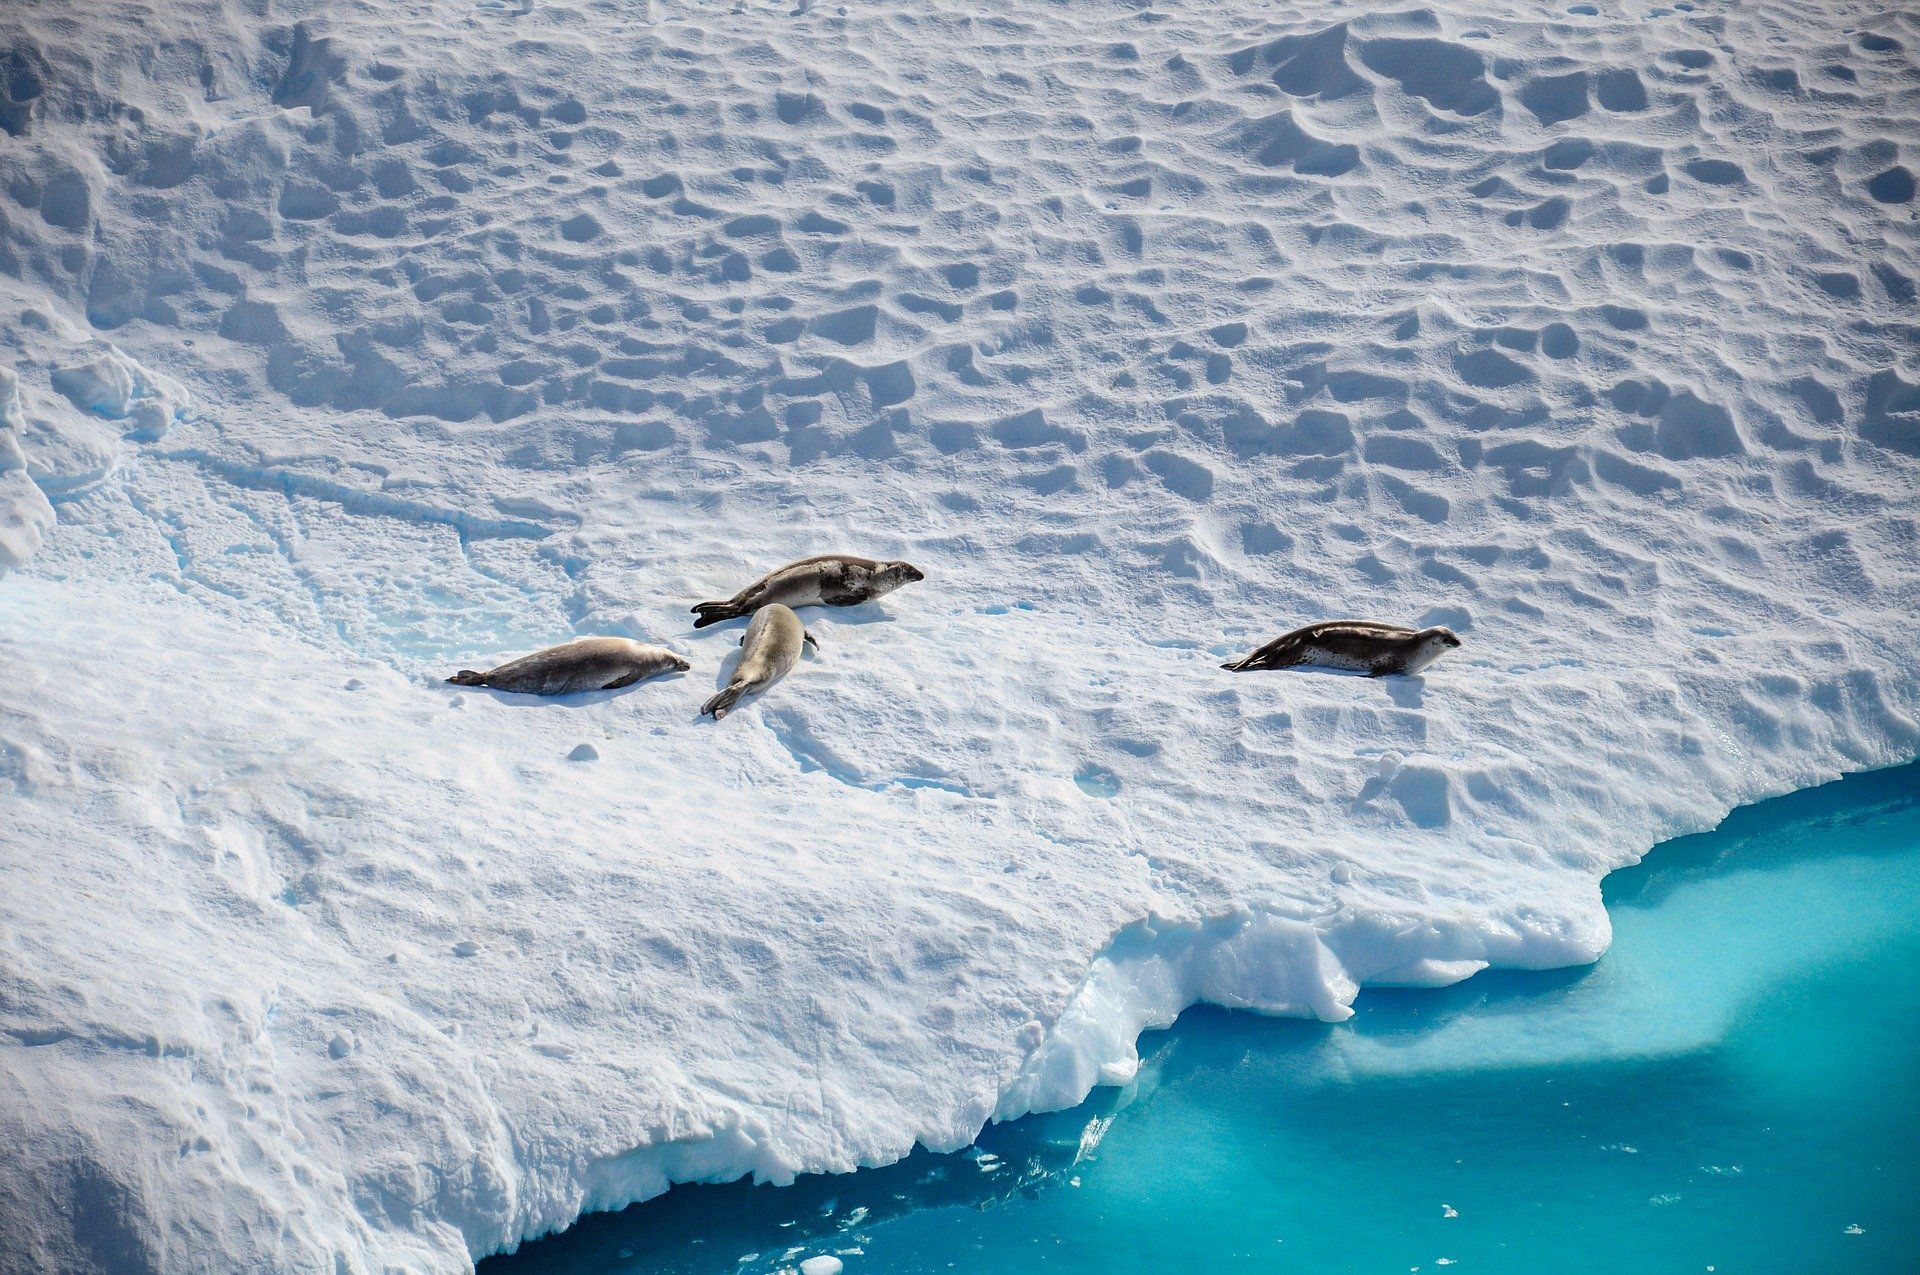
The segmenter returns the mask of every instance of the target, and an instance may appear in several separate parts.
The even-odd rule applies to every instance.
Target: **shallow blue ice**
[[[1920,870],[1920,765],[1847,780],[1736,812],[1716,832],[1669,842],[1605,882],[1615,945],[1595,967],[1544,974],[1489,973],[1442,991],[1367,991],[1350,1022],[1331,1026],[1200,1009],[1144,1041],[1140,1080],[1077,1109],[988,1130],[973,1150],[790,1187],[688,1187],[620,1214],[598,1216],[483,1268],[487,1272],[775,1272],[819,1253],[841,1256],[848,1272],[1187,1271],[1598,1272],[1896,1271],[1920,1269]]]

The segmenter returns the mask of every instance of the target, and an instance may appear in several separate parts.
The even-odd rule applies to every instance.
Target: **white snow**
[[[443,1270],[681,1181],[845,1170],[968,1142],[987,1119],[1067,1104],[1136,1072],[1135,1035],[1197,1000],[1338,1020],[1360,987],[1593,960],[1608,940],[1598,878],[1738,803],[1920,754],[1920,362],[1915,361],[1920,20],[1846,5],[1283,4],[421,2],[0,7],[0,615],[0,1257],[26,1268]],[[911,560],[929,577],[871,606],[805,613],[823,653],[723,724],[695,719],[740,626],[693,632],[687,609],[792,558],[833,549]],[[1466,642],[1418,680],[1224,673],[1217,664],[1298,623],[1342,615],[1454,628]],[[554,703],[440,685],[454,669],[594,632],[661,641],[695,661],[688,677]]]
[[[37,551],[54,518],[52,507],[26,467],[27,460],[19,442],[26,426],[18,379],[12,370],[0,368],[0,569],[17,566]]]

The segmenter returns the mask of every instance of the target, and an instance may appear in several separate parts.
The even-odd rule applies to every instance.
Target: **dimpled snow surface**
[[[1349,1022],[1326,1027],[1197,1009],[1166,1034],[1146,1037],[1140,1078],[1113,1097],[991,1130],[975,1149],[843,1178],[807,1178],[793,1188],[695,1187],[617,1215],[604,1215],[482,1267],[483,1275],[762,1275],[830,1255],[850,1273],[1200,1271],[1579,1273],[1883,1272],[1909,1270],[1920,1247],[1920,980],[1920,768],[1905,766],[1740,810],[1718,831],[1666,844],[1604,883],[1616,938],[1598,966],[1567,973],[1485,973],[1453,989],[1364,992]]]
[[[1610,940],[1601,876],[1747,802],[1920,754],[1919,19],[1902,7],[1837,3],[1417,4],[442,0],[20,0],[0,6],[0,1255],[26,1269],[447,1270],[680,1182],[844,1171],[967,1146],[990,1121],[1066,1107],[1137,1075],[1137,1037],[1196,1001],[1337,1023],[1360,990],[1593,962]],[[719,724],[695,712],[726,676],[740,624],[693,630],[690,610],[789,560],[835,550],[913,562],[926,579],[849,609],[802,608],[821,649]],[[1453,629],[1464,641],[1418,679],[1222,671],[1220,664],[1299,624],[1341,616]],[[555,702],[444,685],[445,676],[595,633],[665,644],[691,672]]]

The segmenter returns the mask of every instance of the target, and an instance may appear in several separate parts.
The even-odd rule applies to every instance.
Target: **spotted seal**
[[[881,597],[905,584],[925,579],[923,572],[905,561],[882,562],[860,557],[833,554],[812,557],[789,564],[765,576],[727,600],[704,602],[692,608],[696,616],[695,629],[756,613],[761,608],[775,604],[793,607],[810,605],[851,606]]]
[[[799,659],[804,645],[818,645],[793,610],[784,604],[770,603],[756,611],[741,640],[743,653],[726,687],[702,705],[701,713],[720,719],[733,709],[744,695],[762,689],[783,677]]]
[[[1461,640],[1450,630],[1441,626],[1421,629],[1364,621],[1329,621],[1305,626],[1273,640],[1241,659],[1221,665],[1231,671],[1273,670],[1308,665],[1360,672],[1372,677],[1417,674],[1448,650],[1461,646]]]
[[[689,661],[664,648],[618,637],[586,637],[551,647],[511,661],[487,671],[462,670],[446,681],[460,686],[484,686],[503,691],[551,696],[624,687],[660,673],[690,669]]]

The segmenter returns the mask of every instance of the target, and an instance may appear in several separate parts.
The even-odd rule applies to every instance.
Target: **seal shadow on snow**
[[[435,684],[461,695],[477,694],[485,696],[501,704],[517,708],[561,708],[575,710],[587,708],[643,690],[656,683],[678,680],[687,674],[671,669],[623,687],[553,696],[503,690],[488,686],[453,685],[437,679]]]

